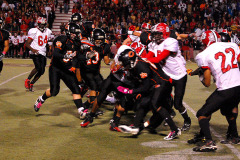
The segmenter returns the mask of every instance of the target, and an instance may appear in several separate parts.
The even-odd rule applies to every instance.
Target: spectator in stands
[[[65,0],[63,1],[64,9],[64,13],[67,14],[69,9],[70,0]]]
[[[22,24],[20,26],[20,30],[23,31],[24,35],[26,35],[28,31],[28,25],[24,22],[26,21],[22,21]]]
[[[12,24],[10,31],[12,34],[17,33],[18,34],[20,30],[20,29],[16,22],[13,22],[13,26]]]
[[[76,5],[74,5],[72,10],[72,14],[77,13],[78,13],[78,9],[77,9]]]
[[[65,23],[63,21],[60,26],[60,30],[61,34],[64,34],[65,28]]]
[[[60,1],[59,6],[60,13],[62,13],[63,5],[62,1],[61,3]]]
[[[32,18],[30,22],[29,21],[28,30],[35,27],[36,25],[33,18]]]

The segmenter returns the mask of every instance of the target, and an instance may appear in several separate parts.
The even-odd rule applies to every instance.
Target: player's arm
[[[26,47],[30,50],[35,54],[39,53],[37,52],[39,51],[35,49],[30,46],[33,40],[34,39],[28,38],[26,42],[25,43]]]
[[[189,75],[191,76],[198,75],[202,72],[202,68],[201,67],[197,68],[197,69],[193,71],[192,69],[187,69],[188,76]]]
[[[9,40],[8,39],[4,41],[4,48],[2,53],[5,54],[8,52],[9,48]]]
[[[133,88],[132,94],[133,92],[133,94],[142,93],[148,92],[151,85],[151,80],[148,76],[147,78],[142,79],[142,84],[137,88]]]
[[[169,52],[171,51],[164,49],[166,50],[163,50],[160,54],[159,53],[157,57],[148,58],[149,61],[153,63],[158,63],[167,58],[172,52]]]
[[[203,79],[201,81],[205,87],[209,87],[211,84],[211,72],[209,68],[205,69],[204,70],[203,75]]]
[[[104,53],[104,59],[103,57],[104,61],[104,62],[106,65],[110,65],[110,60],[109,55],[113,54],[112,53],[111,50],[110,45],[107,44],[105,47],[104,51],[105,55]]]
[[[126,45],[132,42],[130,37],[126,38],[123,42],[122,45]]]

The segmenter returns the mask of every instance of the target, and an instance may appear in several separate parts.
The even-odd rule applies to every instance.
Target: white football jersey
[[[140,38],[140,37],[133,35],[128,35],[128,38],[130,38],[132,42],[130,45],[131,48],[136,49],[139,47],[145,47],[146,49],[146,46],[141,43]],[[142,32],[140,31],[134,31],[140,33]]]
[[[19,43],[24,43],[25,42],[26,36],[24,35],[22,36],[18,35],[17,37],[19,41]]]
[[[224,90],[235,87],[240,85],[240,72],[238,67],[237,58],[240,54],[240,50],[237,44],[229,42],[216,42],[218,43],[214,43],[209,46],[203,51],[197,55],[195,59],[199,67],[205,68],[209,68],[211,71],[212,76],[213,76],[216,81],[216,85],[219,91],[220,90]]]
[[[13,45],[18,45],[19,43],[19,41],[17,37],[11,36],[11,41]]]
[[[33,40],[30,46],[35,49],[39,51],[39,55],[40,54],[44,56],[46,56],[46,44],[48,43],[48,39],[51,35],[52,31],[51,30],[47,28],[42,32],[37,28],[31,28],[28,32],[28,38],[29,38]],[[34,54],[31,52],[30,50],[30,54]]]
[[[178,80],[185,76],[187,74],[185,64],[186,66],[186,62],[185,60],[181,54],[181,50],[180,52],[178,41],[175,39],[170,37],[166,39],[160,44],[158,45],[155,43],[150,42],[148,46],[149,50],[149,51],[153,52],[155,55],[156,58],[159,53],[160,55],[163,50],[169,50],[170,52],[174,52],[178,53],[175,55],[171,55],[166,58],[166,63],[163,65],[161,65],[164,72],[173,79],[176,80]]]

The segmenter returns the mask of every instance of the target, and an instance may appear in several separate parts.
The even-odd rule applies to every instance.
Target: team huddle
[[[240,101],[240,74],[238,62],[240,62],[240,50],[237,44],[231,43],[229,35],[225,33],[220,34],[213,30],[209,30],[202,33],[201,39],[205,49],[196,56],[195,60],[199,68],[194,71],[190,69],[186,69],[186,62],[181,53],[178,40],[181,35],[171,29],[164,23],[159,23],[153,26],[146,23],[142,25],[141,31],[128,30],[128,37],[119,48],[114,58],[111,62],[109,57],[111,53],[110,45],[106,41],[106,34],[102,29],[94,28],[93,22],[84,22],[81,13],[75,13],[66,27],[65,34],[55,38],[53,42],[53,51],[49,69],[49,76],[50,88],[45,91],[36,101],[34,105],[34,110],[38,112],[43,103],[50,97],[57,96],[60,90],[60,80],[62,80],[72,93],[74,103],[77,108],[81,122],[81,127],[86,127],[94,121],[94,117],[103,114],[99,109],[103,103],[111,93],[115,105],[113,117],[110,121],[110,130],[130,134],[134,136],[140,135],[142,130],[146,129],[151,133],[156,132],[156,128],[163,123],[170,126],[170,132],[163,140],[172,140],[179,136],[185,131],[189,130],[191,126],[191,120],[188,115],[187,110],[183,105],[183,100],[188,76],[192,76],[197,75],[204,86],[206,87],[210,86],[212,75],[217,88],[206,101],[204,105],[199,110],[196,115],[199,121],[200,131],[194,138],[188,140],[188,144],[197,144],[192,151],[201,152],[217,151],[217,146],[212,138],[209,127],[209,122],[213,113],[220,109],[222,115],[225,116],[229,125],[227,131],[227,138],[221,143],[239,143],[236,121],[238,114],[238,105]],[[44,74],[46,63],[46,45],[51,34],[51,30],[45,27],[47,23],[45,18],[40,17],[38,20],[38,27],[29,30],[26,46],[30,51],[30,55],[33,60],[35,67],[25,81],[25,88],[33,92],[33,84]],[[128,110],[133,110],[135,115],[131,126],[121,125],[120,120],[123,114],[127,113]],[[174,112],[173,107],[180,113],[183,118],[183,126],[177,126],[173,120]],[[102,59],[110,69],[110,73],[105,80],[100,73]],[[89,97],[87,101],[83,103],[82,98],[85,94],[89,89]],[[2,55],[6,53],[6,49],[1,48],[0,64],[2,64]],[[150,113],[150,118],[146,121],[146,115]],[[5,43],[3,37],[0,42]],[[187,35],[188,38],[193,35]]]

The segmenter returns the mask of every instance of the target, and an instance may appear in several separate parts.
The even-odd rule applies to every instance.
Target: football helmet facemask
[[[159,23],[155,25],[151,28],[152,36],[152,38],[155,43],[159,44],[164,40],[170,36],[170,30],[167,24],[163,23]]]
[[[65,27],[66,34],[70,39],[75,40],[80,40],[80,32],[81,34],[80,26],[74,23],[68,23]]]
[[[101,29],[94,29],[92,33],[92,37],[94,45],[98,47],[99,47],[105,42],[106,36],[105,31]]]
[[[38,28],[42,33],[45,29],[47,25],[47,21],[46,18],[42,17],[39,17],[37,20]]]
[[[120,64],[126,69],[131,69],[135,67],[137,63],[137,58],[138,60],[135,50],[134,50],[130,47],[126,45],[122,45],[118,50],[118,53],[116,53],[120,56],[118,58],[119,64]]]
[[[81,13],[74,13],[71,17],[71,22],[79,24],[81,24],[83,20],[83,17]]]

